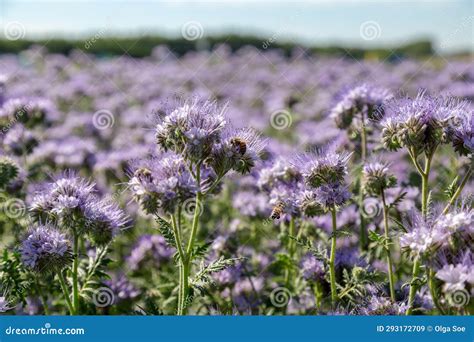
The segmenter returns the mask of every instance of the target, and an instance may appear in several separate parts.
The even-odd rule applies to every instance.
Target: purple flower
[[[338,95],[338,99],[330,113],[330,117],[335,120],[338,127],[342,129],[346,129],[351,125],[354,118],[359,115],[363,115],[372,118],[385,102],[392,98],[392,96],[388,90],[367,84],[362,84],[344,90],[341,94]]]
[[[120,231],[126,227],[128,220],[128,218],[122,210],[114,203],[106,199],[91,198],[86,204],[84,208],[85,231],[89,234],[93,241],[97,245],[104,245],[110,242]]]
[[[231,130],[226,131],[220,144],[216,144],[213,150],[209,163],[217,174],[222,176],[231,170],[233,170],[242,174],[248,174],[260,159],[261,155],[266,143],[255,130],[246,127],[245,129]]]
[[[329,146],[323,149],[307,153],[299,157],[295,163],[295,165],[301,172],[305,181],[308,186],[316,188],[324,184],[330,184],[343,181],[347,173],[347,163],[350,157],[350,154],[345,152],[337,153],[334,146]]]
[[[34,227],[27,237],[22,243],[20,249],[22,262],[28,267],[39,272],[58,271],[70,264],[72,256],[71,253],[71,244],[64,234],[60,232],[51,226],[42,225],[40,226]]]
[[[420,92],[415,99],[407,98],[394,100],[389,102],[384,108],[385,115],[381,123],[383,128],[382,135],[382,141],[385,147],[390,150],[396,150],[402,147],[414,150],[415,154],[425,153],[429,154],[433,152],[438,145],[446,141],[445,133],[450,119],[466,107],[466,103],[457,101],[450,98],[434,98],[426,95],[425,92]]]
[[[187,167],[184,158],[173,153],[168,153],[159,157],[155,157],[135,162],[134,172],[128,184],[135,198],[142,206],[146,213],[156,213],[159,208],[166,212],[173,212],[178,204],[182,203],[188,199],[193,198],[198,189],[196,182]]]
[[[468,155],[474,153],[474,113],[471,109],[471,111],[461,112],[457,113],[452,124],[448,128],[447,132],[448,138],[452,143],[454,148],[459,154],[464,155]]]
[[[338,183],[333,183],[327,184],[322,185],[315,190],[316,199],[327,209],[334,207],[334,206],[339,207],[345,204],[348,199],[350,198],[350,194],[346,186],[342,185]]]
[[[394,187],[397,181],[395,177],[390,173],[388,164],[380,161],[375,160],[369,162],[364,165],[362,174],[363,176],[363,183],[364,191],[370,194],[376,195],[380,195],[385,189]]]
[[[37,193],[33,199],[30,207],[30,211],[35,221],[40,222],[45,222],[49,221],[56,222],[58,226],[68,229],[74,229],[79,232],[88,234],[97,245],[102,245],[108,243],[120,230],[126,226],[128,219],[122,210],[114,203],[106,199],[101,198],[95,194],[95,185],[75,175],[74,173],[69,172],[64,174],[54,182],[45,185],[41,192]]]
[[[405,226],[409,231],[400,236],[400,246],[403,248],[407,248],[415,254],[423,254],[430,250],[435,249],[446,243],[451,234],[451,232],[444,226],[437,223],[439,218],[430,216],[425,218],[417,211],[412,211],[410,217],[405,220]]]
[[[5,296],[0,296],[0,313],[3,313],[8,311],[12,309],[11,303],[9,302]]]
[[[160,121],[156,127],[156,138],[158,145],[162,147],[164,151],[171,150],[179,154],[183,153],[186,157],[193,161],[202,161],[207,158],[210,154],[214,145],[219,141],[221,132],[225,126],[226,122],[224,117],[225,107],[220,108],[215,101],[209,101],[196,98],[194,98],[190,101],[182,102],[171,107],[168,103],[157,112],[159,121]]]
[[[390,298],[385,297],[381,296],[374,295],[369,298],[365,304],[361,306],[359,311],[361,315],[404,315],[408,309],[408,305],[404,302],[392,302]]]

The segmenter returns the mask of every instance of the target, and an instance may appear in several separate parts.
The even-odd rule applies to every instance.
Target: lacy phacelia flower
[[[397,303],[393,303],[390,298],[374,295],[368,300],[366,304],[361,307],[360,311],[359,311],[361,315],[404,315],[408,309],[408,305],[403,302]]]
[[[455,150],[461,155],[468,155],[474,153],[474,112],[470,111],[472,112],[460,113],[453,119],[453,123],[449,126],[447,132],[448,138],[451,142]]]
[[[106,199],[92,199],[87,202],[84,208],[85,231],[88,233],[92,240],[97,245],[104,245],[110,242],[120,231],[126,227],[128,220],[128,218],[122,210],[114,203]]]
[[[30,210],[33,217],[36,221],[45,222],[49,220],[58,221],[62,219],[71,219],[73,215],[81,213],[86,204],[93,194],[94,184],[78,177],[72,173],[66,173],[53,182],[45,185],[43,190],[35,195],[31,204]]]
[[[338,153],[334,151],[334,149],[329,147],[312,153],[308,153],[303,155],[297,159],[296,166],[301,171],[306,184],[311,187],[316,188],[324,184],[342,183],[347,173],[347,163],[350,157],[350,153]]]
[[[396,186],[397,181],[395,176],[389,172],[389,168],[388,164],[377,161],[373,161],[375,162],[370,162],[364,165],[363,170],[363,187],[365,192],[372,195],[380,195],[383,190]]]
[[[415,99],[406,98],[390,101],[384,108],[384,118],[381,123],[383,128],[382,133],[382,141],[385,147],[390,150],[396,150],[402,147],[414,150],[416,156],[421,153],[432,153],[439,144],[446,142],[446,131],[450,119],[464,108],[466,104],[449,98],[445,99],[431,98],[421,91]]]
[[[10,302],[9,302],[5,296],[0,296],[0,313],[3,313],[8,311],[14,308],[15,307],[12,307]]]
[[[279,158],[270,166],[262,168],[259,173],[258,186],[264,189],[268,190],[279,184],[293,185],[297,183],[302,180],[302,176],[299,170],[293,165],[287,161],[283,159]]]
[[[431,217],[423,218],[421,214],[413,211],[409,220],[405,220],[405,226],[410,231],[400,236],[400,245],[401,247],[410,249],[414,254],[422,254],[439,247],[446,243],[451,234],[452,233],[441,224],[438,224],[440,218]]]
[[[318,202],[322,204],[327,210],[335,206],[339,207],[345,204],[348,199],[350,198],[350,194],[346,186],[339,183],[331,183],[322,185],[315,190],[315,195]]]
[[[453,265],[454,264],[449,264],[445,266],[436,272],[436,277],[444,282],[443,289],[446,293],[452,292],[457,290],[461,290],[465,289],[465,283],[468,279],[470,271],[472,274],[472,269],[470,270],[468,266],[463,264],[459,264]]]
[[[156,127],[156,139],[158,144],[166,151],[170,150],[183,155],[193,161],[204,161],[210,154],[214,145],[219,142],[221,133],[226,123],[224,116],[225,107],[220,108],[215,101],[207,101],[196,98],[193,100],[179,104],[177,107],[166,105],[158,114],[160,122]]]
[[[352,123],[355,116],[362,115],[366,116],[370,119],[374,118],[384,103],[392,98],[392,96],[388,90],[382,88],[378,88],[368,84],[362,84],[360,85],[346,89],[337,96],[337,101],[330,113],[330,117],[334,119],[338,127],[342,129],[347,129]]]
[[[128,218],[118,206],[110,201],[99,197],[94,192],[94,184],[74,175],[73,173],[66,173],[54,182],[47,184],[43,190],[35,196],[31,204],[30,211],[34,220],[38,222],[44,222],[51,221],[56,223],[60,227],[67,229],[72,229],[79,233],[87,233],[98,246],[110,242],[115,235],[123,228],[125,228]]]
[[[301,193],[299,198],[298,203],[303,214],[308,217],[312,217],[319,216],[325,213],[327,208],[323,205],[319,198],[314,190],[306,190]]]
[[[22,243],[20,249],[22,262],[28,267],[38,272],[58,271],[70,264],[72,257],[71,243],[70,242],[63,233],[50,226],[38,226],[33,229],[28,236]]]
[[[252,129],[247,128],[245,129],[234,130],[225,132],[222,142],[214,147],[212,154],[207,163],[212,167],[216,174],[221,176],[232,170],[244,174],[249,173],[251,169],[255,166],[260,157],[265,145],[265,141],[261,139],[260,134]]]
[[[136,162],[133,175],[129,182],[129,186],[135,198],[147,213],[156,213],[159,208],[166,212],[174,212],[177,205],[189,199],[194,197],[198,189],[196,182],[187,168],[184,158],[172,153],[161,156],[143,160]]]

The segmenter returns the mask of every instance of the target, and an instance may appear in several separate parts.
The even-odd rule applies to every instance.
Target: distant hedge
[[[231,47],[234,52],[243,46],[250,45],[262,50],[267,49],[280,49],[288,54],[299,45],[291,42],[285,43],[269,42],[264,39],[253,36],[245,36],[231,35],[208,37],[194,41],[189,41],[182,38],[176,39],[165,38],[160,36],[126,37],[111,38],[107,37],[91,37],[87,39],[79,40],[56,39],[32,40],[18,40],[14,41],[0,40],[0,53],[17,53],[35,44],[46,45],[48,52],[66,54],[77,48],[100,56],[106,56],[123,55],[127,50],[127,54],[133,57],[142,57],[149,56],[153,48],[164,43],[177,55],[182,55],[188,52],[203,49],[211,49],[215,46],[224,43]],[[369,56],[385,59],[394,59],[406,57],[424,57],[434,54],[431,41],[418,41],[392,49],[378,49],[346,48],[337,46],[317,47],[309,47],[310,51],[316,54],[348,56],[356,58],[363,58]]]

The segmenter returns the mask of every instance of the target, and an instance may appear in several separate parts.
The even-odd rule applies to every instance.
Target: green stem
[[[79,314],[79,297],[78,274],[78,266],[79,262],[78,253],[79,246],[78,235],[76,231],[77,230],[74,230],[73,235],[73,255],[74,253],[73,260],[72,280],[73,282],[73,298],[74,310],[75,314]]]
[[[68,291],[64,277],[64,276],[60,270],[58,273],[58,276],[61,288],[65,298],[70,314],[70,315],[74,315],[75,313],[75,311],[72,303],[70,299],[69,291]]]
[[[442,315],[446,314],[440,303],[436,289],[436,285],[434,275],[434,270],[430,269],[428,273],[429,285],[430,292],[433,302],[435,306]]]
[[[367,154],[367,135],[365,123],[365,117],[363,113],[361,116],[362,125],[361,123],[361,158],[363,163],[365,163]]]
[[[387,255],[387,261],[389,278],[390,294],[391,299],[394,303],[396,299],[395,296],[395,284],[391,254],[389,231],[388,216],[388,209],[385,198],[384,190],[382,188],[381,194],[383,206],[383,214],[384,230],[385,238],[386,242],[385,247]]]
[[[336,276],[335,271],[335,264],[336,242],[336,233],[337,227],[336,210],[335,206],[331,209],[332,221],[333,235],[332,239],[331,248],[330,260],[329,264],[330,268],[330,279],[331,295],[331,299],[333,306],[337,300]]]
[[[428,184],[432,158],[434,153],[430,155],[425,157],[425,166],[424,170],[420,174],[422,178],[422,214],[425,219],[428,211],[428,202],[429,188]],[[416,256],[414,261],[412,275],[412,281],[410,287],[408,303],[409,307],[407,311],[407,315],[410,315],[413,311],[413,307],[415,296],[417,291],[417,287],[414,281],[418,276],[421,267],[420,260],[420,256]]]
[[[177,224],[175,215],[171,215],[171,219],[173,232],[174,233],[175,241],[180,259],[180,260],[184,261],[186,259],[186,255],[185,253],[182,245],[180,232]]]
[[[454,203],[460,195],[461,194],[464,187],[466,185],[472,174],[472,165],[468,170],[461,182],[461,183],[454,194],[451,198],[446,207],[444,208],[443,213],[444,215],[447,214],[447,213],[449,209]]]
[[[417,256],[414,261],[412,275],[412,283],[410,286],[408,304],[409,309],[408,309],[406,313],[407,315],[411,315],[413,311],[413,306],[417,288],[413,282],[416,277],[417,277],[420,270],[420,263],[419,256]]]
[[[289,223],[289,227],[288,236],[289,236],[288,241],[288,247],[287,245],[288,250],[288,254],[292,260],[295,252],[294,246],[294,242],[293,238],[295,237],[295,222],[293,217],[292,216]],[[288,287],[290,282],[291,274],[291,270],[286,268],[285,273],[285,283]]]

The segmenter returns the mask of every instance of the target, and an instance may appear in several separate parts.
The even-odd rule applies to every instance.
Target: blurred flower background
[[[473,314],[474,308],[474,212],[472,207],[474,130],[473,4],[469,1],[312,1],[299,2],[259,1],[28,2],[1,1],[0,82],[0,312],[7,314],[64,314],[329,315]]]

